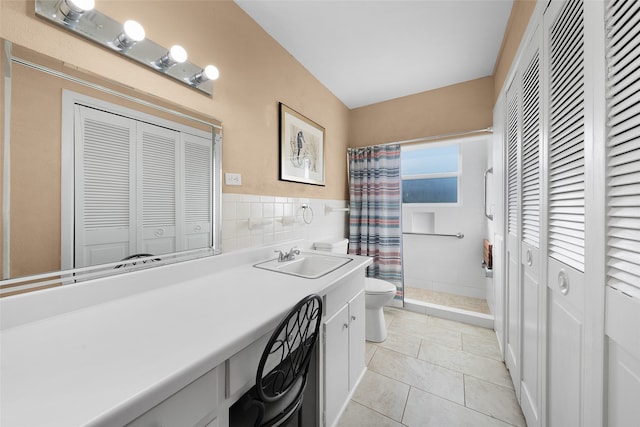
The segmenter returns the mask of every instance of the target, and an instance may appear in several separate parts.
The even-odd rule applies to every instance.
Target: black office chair
[[[115,269],[124,267],[129,265],[134,266],[138,262],[134,260],[141,258],[145,258],[153,256],[153,254],[149,254],[141,253],[137,254],[131,255],[122,259],[121,261],[128,261],[121,264],[119,264],[114,267]],[[159,261],[162,259],[158,258],[153,258],[141,261],[142,265],[143,264],[151,262]],[[130,261],[133,260],[135,261]]]
[[[263,427],[280,426],[291,420],[297,411],[298,417],[298,426],[302,426],[302,413],[301,408],[310,362],[318,337],[322,314],[322,299],[317,295],[309,295],[297,303],[280,323],[272,335],[261,357],[256,376],[256,385],[251,389],[230,409],[230,427],[246,426]],[[265,374],[265,367],[276,366]]]

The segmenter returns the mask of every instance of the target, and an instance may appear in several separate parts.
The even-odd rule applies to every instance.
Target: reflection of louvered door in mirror
[[[540,425],[539,418],[541,393],[539,389],[540,345],[539,313],[540,289],[540,168],[540,156],[542,140],[541,64],[541,31],[537,30],[534,35],[521,62],[522,116],[520,162],[521,212],[521,247],[520,256],[522,303],[522,325],[521,350],[522,354],[521,383],[521,406],[529,427]]]
[[[548,424],[552,426],[582,425],[582,407],[584,390],[581,386],[584,367],[583,353],[585,334],[584,328],[585,280],[584,270],[585,264],[585,68],[584,3],[580,0],[570,0],[551,3],[544,16],[544,30],[548,87],[546,91],[547,119],[546,198],[548,227],[547,280],[548,293],[547,304],[547,342],[548,346],[547,379]]]
[[[520,246],[520,199],[519,172],[520,119],[519,73],[516,75],[506,95],[507,109],[506,138],[507,145],[506,149],[507,181],[507,210],[506,214],[507,240],[506,257],[507,261],[506,312],[507,321],[506,330],[506,363],[515,387],[516,394],[519,398],[520,390],[520,351],[521,327],[520,318],[521,314],[520,299],[520,262],[519,258]]]
[[[75,198],[76,216],[75,229],[76,267],[114,262],[136,253],[160,255],[193,249],[207,248],[213,245],[212,225],[213,221],[213,141],[197,132],[189,133],[185,127],[176,130],[88,107],[76,105],[76,187]]]
[[[607,86],[607,201],[606,222],[608,227],[606,239],[607,269],[607,312],[609,313],[606,332],[608,336],[609,362],[608,425],[635,425],[640,418],[640,408],[637,400],[640,395],[640,350],[637,339],[637,330],[629,325],[638,325],[640,321],[640,199],[640,80],[637,73],[640,68],[640,3],[636,0],[609,0],[607,4],[606,16]]]
[[[212,226],[213,221],[212,214],[212,176],[213,152],[210,140],[194,135],[183,133],[182,136],[184,179],[182,186],[182,192],[184,200],[184,209],[178,213],[185,217],[178,223],[183,225],[181,250],[187,250],[211,246],[213,245]]]
[[[137,233],[136,240],[140,249],[136,251],[155,255],[175,252],[178,248],[176,243],[178,220],[176,212],[179,202],[177,198],[179,194],[178,182],[179,172],[177,167],[179,148],[179,132],[139,122],[137,126],[138,140],[137,173],[137,191],[138,213],[142,221],[142,227],[137,227]]]
[[[75,267],[81,267],[117,261],[135,252],[135,223],[130,211],[135,203],[131,190],[135,185],[135,177],[131,176],[132,163],[135,159],[135,122],[127,118],[76,105],[75,114],[76,142],[75,151]]]

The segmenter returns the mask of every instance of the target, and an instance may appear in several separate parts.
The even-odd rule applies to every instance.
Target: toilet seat
[[[391,293],[395,294],[397,290],[395,285],[387,281],[375,278],[365,278],[365,294],[386,294]]]

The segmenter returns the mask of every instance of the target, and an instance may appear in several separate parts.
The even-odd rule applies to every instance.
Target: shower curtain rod
[[[407,140],[377,144],[381,146],[394,145],[398,144],[399,145],[431,141],[445,139],[459,136],[463,136],[475,134],[480,133],[493,133],[493,127],[487,127],[487,128],[469,131],[460,132],[430,136]]]

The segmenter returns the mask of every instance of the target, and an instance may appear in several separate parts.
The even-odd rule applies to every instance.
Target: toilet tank
[[[337,239],[335,238],[319,241],[314,243],[314,249],[319,251],[323,251],[336,253],[347,254],[348,252],[348,239],[344,238]]]

